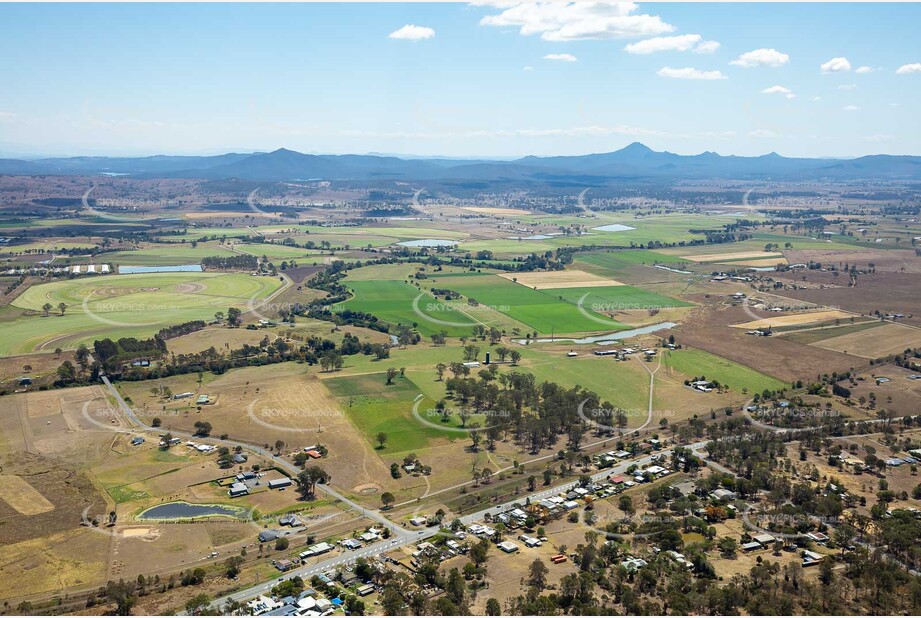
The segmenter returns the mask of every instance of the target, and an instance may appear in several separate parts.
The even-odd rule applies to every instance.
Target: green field
[[[576,301],[568,302],[559,298],[561,290],[536,290],[492,274],[466,274],[434,276],[429,280],[436,286],[454,290],[484,305],[490,306],[532,329],[544,334],[555,333],[561,334],[624,329],[628,327],[591,311],[586,307],[583,312],[575,305]]]
[[[231,273],[160,273],[156,274],[116,275],[57,281],[32,287],[14,301],[13,306],[29,313],[6,323],[0,331],[0,353],[9,355],[59,347],[72,349],[81,343],[91,345],[96,338],[150,337],[163,327],[198,319],[211,319],[216,311],[226,312],[231,305],[246,310],[252,298],[255,303],[264,299],[280,287],[278,279]],[[49,316],[44,316],[42,306],[48,302],[54,307]],[[56,306],[62,302],[67,305],[63,317]]]
[[[345,376],[325,379],[324,384],[339,401],[340,405],[371,445],[377,446],[376,437],[379,432],[385,432],[388,437],[383,453],[391,454],[422,450],[430,446],[432,441],[446,438],[451,439],[466,438],[465,434],[438,430],[420,423],[413,415],[414,402],[420,391],[408,377],[394,379],[393,384],[387,386],[385,372],[351,376]],[[425,399],[419,404],[420,410],[426,410],[434,406],[433,400]]]
[[[718,381],[724,385],[728,385],[733,392],[742,393],[743,389],[750,395],[761,392],[766,389],[773,390],[781,389],[787,386],[784,382],[729,360],[698,349],[686,348],[664,354],[663,363],[690,378],[696,376]]]
[[[451,336],[459,336],[469,334],[473,326],[477,324],[476,319],[457,310],[405,282],[396,280],[354,280],[346,279],[345,283],[353,293],[353,298],[337,306],[338,310],[348,309],[372,314],[387,322],[415,326],[421,334],[427,335],[444,331]],[[418,310],[418,314],[414,309],[414,303]]]
[[[577,266],[587,265],[589,270],[612,275],[623,271],[625,268],[639,264],[681,264],[687,262],[679,257],[647,250],[621,250],[623,251],[595,252],[578,254],[575,260]]]
[[[99,254],[96,259],[97,263],[109,263],[123,265],[152,266],[189,264],[200,264],[203,258],[211,256],[229,257],[236,254],[215,242],[201,243],[194,247],[189,244],[164,244],[136,250],[126,251],[116,251]]]

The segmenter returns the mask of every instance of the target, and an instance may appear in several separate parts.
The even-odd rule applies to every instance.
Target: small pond
[[[399,242],[398,245],[408,247],[438,247],[453,246],[459,243],[456,241],[441,239],[420,239],[416,240]]]
[[[178,272],[202,272],[202,267],[198,264],[191,264],[187,265],[159,266],[119,266],[119,274],[140,274],[155,273]]]
[[[151,507],[138,515],[137,519],[142,521],[157,520],[170,520],[206,517],[228,517],[241,519],[245,517],[246,512],[243,508],[212,504],[193,504],[185,502],[171,502]]]

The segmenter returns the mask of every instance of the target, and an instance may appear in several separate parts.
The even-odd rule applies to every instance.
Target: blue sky
[[[872,153],[921,154],[921,44],[917,35],[921,4],[644,4],[617,7],[556,4],[536,7],[414,3],[408,4],[139,5],[0,5],[4,34],[0,39],[0,151],[4,154],[197,154],[289,148],[310,153],[376,152],[456,156],[504,156],[568,154],[609,151],[638,140],[658,150],[750,155],[775,151],[788,156],[853,156]],[[389,36],[409,25],[405,38]]]

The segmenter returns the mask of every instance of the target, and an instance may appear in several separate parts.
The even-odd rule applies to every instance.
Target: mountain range
[[[230,153],[214,156],[157,156],[132,158],[98,157],[45,158],[36,160],[0,159],[0,175],[122,175],[143,178],[165,178],[238,179],[256,181],[336,180],[351,181],[395,180],[410,181],[518,181],[547,182],[586,179],[599,183],[644,179],[665,181],[710,179],[807,180],[921,180],[921,156],[870,155],[852,159],[790,158],[773,153],[757,157],[723,156],[710,151],[691,156],[656,151],[636,142],[618,151],[577,156],[526,157],[514,160],[419,158],[371,155],[324,155],[306,154],[282,148],[268,153]]]

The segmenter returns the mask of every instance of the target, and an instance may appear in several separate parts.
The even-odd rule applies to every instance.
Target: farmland
[[[238,274],[204,273],[162,273],[138,275],[113,275],[48,283],[32,287],[14,301],[12,306],[23,312],[0,335],[0,354],[24,353],[59,347],[72,349],[81,343],[92,344],[94,339],[106,336],[114,338],[150,336],[165,326],[195,320],[211,319],[216,311],[226,312],[227,308],[233,306],[244,309],[267,298],[282,286],[277,279]],[[45,316],[43,306],[47,303],[53,308]],[[66,304],[64,315],[60,315],[59,303]]]

